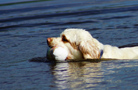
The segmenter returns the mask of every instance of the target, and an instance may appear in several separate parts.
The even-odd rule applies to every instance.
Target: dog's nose
[[[51,42],[52,40],[52,38],[47,38],[47,42]]]

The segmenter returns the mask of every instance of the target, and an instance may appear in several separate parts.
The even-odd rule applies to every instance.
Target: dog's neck
[[[93,38],[94,42],[98,45],[96,45],[99,49],[99,59],[101,59],[104,52],[103,49],[104,51],[104,45],[97,40],[98,39]]]
[[[104,49],[104,45],[97,40],[98,39],[93,38],[94,42],[98,45],[96,45],[99,49],[100,51]]]

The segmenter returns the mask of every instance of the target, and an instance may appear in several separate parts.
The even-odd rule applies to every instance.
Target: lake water
[[[1,0],[0,5],[0,90],[51,90],[49,89],[56,90],[81,90],[85,89],[92,90],[138,90],[138,60],[112,60],[97,62],[67,62],[61,63],[39,62],[29,62],[29,59],[37,57],[43,57],[46,55],[46,51],[48,47],[46,43],[46,38],[51,37],[57,37],[64,29],[69,28],[82,28],[88,30],[92,35],[94,37],[104,44],[109,44],[121,47],[122,46],[133,46],[138,45],[138,0],[11,0]]]

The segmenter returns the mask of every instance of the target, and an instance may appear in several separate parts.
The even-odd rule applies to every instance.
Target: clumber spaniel
[[[98,39],[93,38],[89,32],[84,30],[85,29],[66,29],[61,33],[60,37],[55,37],[47,38],[47,42],[50,48],[51,47],[60,46],[66,49],[68,53],[66,60],[71,59],[138,59],[138,46],[134,47],[119,48],[115,46],[108,45],[104,45],[97,40]]]

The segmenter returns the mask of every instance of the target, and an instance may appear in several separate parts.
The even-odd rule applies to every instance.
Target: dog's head
[[[98,59],[100,56],[100,52],[99,47],[100,43],[95,39],[93,38],[89,32],[82,29],[67,29],[65,30],[61,33],[60,37],[55,38],[53,37],[54,38],[49,38],[48,37],[47,42],[49,46],[49,47],[53,47],[59,45],[66,49],[68,52],[69,53],[67,59]]]

